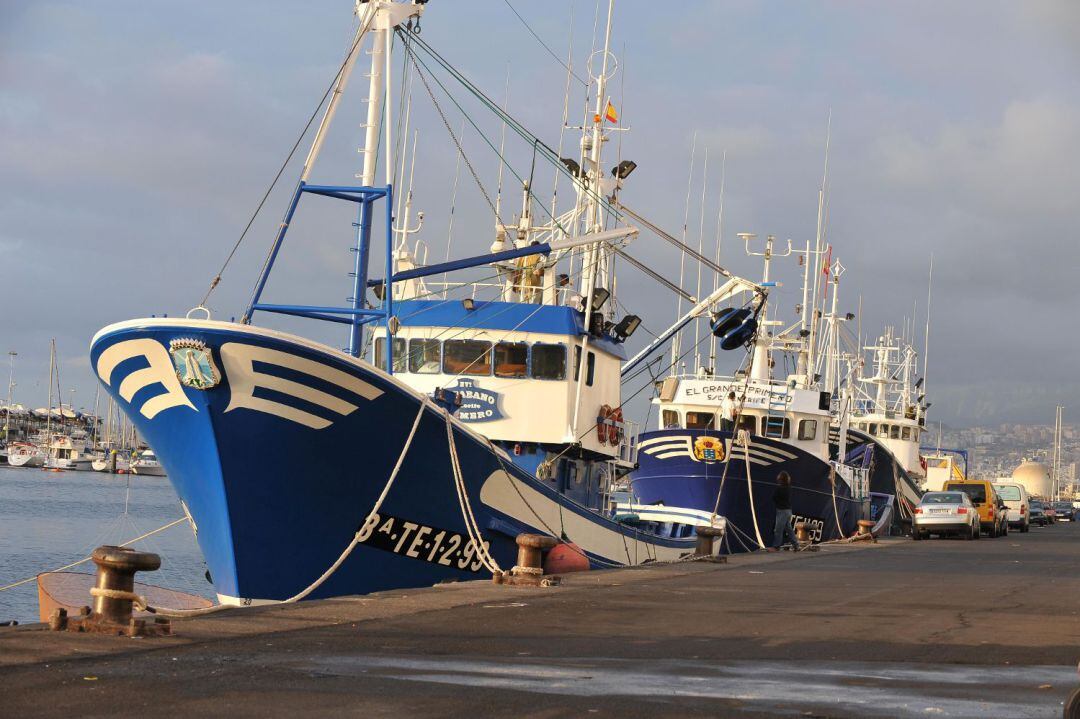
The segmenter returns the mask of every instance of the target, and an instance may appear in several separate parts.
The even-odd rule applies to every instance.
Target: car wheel
[[[1021,529],[1021,533],[1025,533],[1029,532],[1030,526],[1028,522],[1026,522],[1022,524]]]
[[[998,531],[996,523],[992,525],[992,526],[988,533],[990,538],[996,538],[998,535]]]
[[[976,539],[976,530],[974,525],[970,525],[966,540],[971,541]]]
[[[916,541],[918,541],[922,539],[922,532],[916,529],[913,529],[912,535],[912,539]]]
[[[1007,521],[1003,523],[1002,534],[1002,536],[1006,536],[1007,538],[1009,531],[1009,526]]]

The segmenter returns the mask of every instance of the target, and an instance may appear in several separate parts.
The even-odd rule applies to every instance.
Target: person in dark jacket
[[[792,515],[790,492],[791,477],[786,471],[781,471],[777,477],[777,487],[772,497],[776,513],[775,520],[772,546],[769,551],[778,551],[788,538],[792,545],[793,550],[798,551],[799,545],[791,523]]]

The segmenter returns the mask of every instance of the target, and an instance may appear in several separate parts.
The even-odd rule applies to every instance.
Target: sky
[[[726,153],[721,264],[752,279],[760,276],[760,259],[747,257],[736,233],[774,234],[780,247],[813,241],[830,113],[826,236],[844,267],[840,311],[858,312],[863,333],[872,338],[886,326],[912,326],[922,347],[930,260],[934,262],[927,380],[932,420],[959,425],[1052,421],[1055,403],[1080,408],[1078,189],[1080,185],[1080,4],[1069,1],[688,0],[675,4],[618,0],[611,43],[619,64],[609,88],[623,127],[606,156],[632,158],[639,166],[627,183],[622,200],[676,236],[687,223],[687,242],[715,250],[722,156]],[[106,324],[152,314],[182,314],[199,301],[338,68],[355,26],[350,2],[8,2],[0,4],[0,352],[16,351],[14,400],[35,408],[47,402],[49,341],[56,339],[65,399],[92,408],[97,384],[88,366],[88,341]],[[594,42],[595,0],[432,0],[424,16],[422,37],[548,145],[572,147],[574,132],[561,132],[567,77],[562,63],[570,52],[575,73],[585,77]],[[467,169],[460,168],[450,232],[456,149],[420,84],[413,91],[417,154],[413,209],[426,212],[421,238],[435,259],[485,252],[493,238],[493,215]],[[346,209],[317,199],[303,206],[265,297],[274,302],[341,303],[349,293],[351,218]],[[303,143],[208,303],[218,318],[240,316],[306,151]],[[359,71],[312,179],[348,183],[360,168],[365,88]],[[489,196],[495,193],[499,160],[482,139],[499,140],[497,119],[462,100],[478,129],[463,125],[462,113],[444,98],[439,102]],[[657,332],[675,320],[675,296],[630,267],[619,273],[619,298]],[[678,278],[679,258],[668,244],[643,233],[629,251],[668,277]],[[773,294],[780,316],[789,319],[801,295],[799,269],[792,256],[773,265],[784,285]],[[269,321],[341,347],[339,329]],[[521,177],[531,172],[530,148],[508,140],[506,155]],[[534,184],[539,199],[551,200],[552,170],[540,163]],[[581,120],[584,87],[570,80],[571,125]],[[503,210],[510,220],[521,189],[506,173]],[[511,4],[559,59],[554,59],[515,16]],[[694,292],[695,268],[684,285]]]

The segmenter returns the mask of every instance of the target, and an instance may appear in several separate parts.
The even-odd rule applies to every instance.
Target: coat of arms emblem
[[[206,390],[215,386],[221,381],[221,375],[214,362],[210,350],[203,342],[192,339],[175,339],[170,342],[170,353],[175,371],[179,380],[183,385],[197,389]]]
[[[710,462],[723,461],[725,456],[724,445],[722,441],[718,438],[707,436],[699,436],[695,441],[693,446],[695,458],[699,461]]]

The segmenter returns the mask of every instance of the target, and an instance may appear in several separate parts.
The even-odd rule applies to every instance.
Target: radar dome
[[[1052,484],[1047,466],[1041,463],[1033,461],[1025,461],[1013,472],[1012,479],[1024,486],[1029,495],[1048,497],[1052,495]]]

